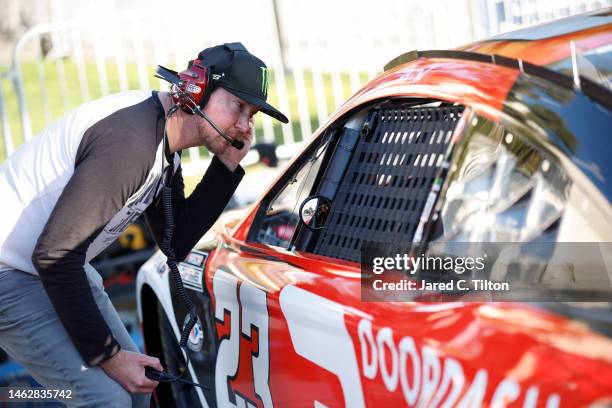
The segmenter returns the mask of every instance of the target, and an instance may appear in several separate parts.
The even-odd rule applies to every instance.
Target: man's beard
[[[206,135],[208,134],[210,137],[210,139],[215,138],[219,138],[223,140],[227,143],[229,143],[224,137],[217,132],[210,124],[206,123],[202,123],[197,125],[198,135],[199,139],[203,141],[207,139]],[[236,132],[234,132],[220,128],[221,131],[226,135],[235,140],[240,140],[240,138],[236,136]]]

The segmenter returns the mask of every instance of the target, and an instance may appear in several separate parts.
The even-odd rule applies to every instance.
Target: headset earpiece
[[[200,60],[191,60],[187,69],[178,73],[179,81],[173,87],[172,97],[175,103],[178,103],[185,112],[193,114],[197,106],[201,107],[207,100],[209,92],[207,92],[209,81],[209,68],[202,64]]]

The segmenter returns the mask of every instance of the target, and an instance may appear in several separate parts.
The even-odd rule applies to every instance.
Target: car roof
[[[609,24],[612,18],[612,8],[592,11],[591,12],[573,16],[509,32],[500,34],[489,39],[489,41],[510,40],[514,40],[518,41],[527,40],[531,41],[540,40],[556,37],[594,28],[602,25]]]
[[[382,74],[365,86],[344,104],[337,113],[344,114],[350,109],[369,100],[405,95],[443,100],[475,107],[477,111],[491,119],[496,120],[508,94],[518,78],[524,75],[541,78],[569,90],[580,89],[584,94],[606,107],[610,107],[610,92],[612,88],[612,15],[612,8],[605,9],[559,20],[448,50],[409,51],[396,57],[387,63]]]
[[[571,57],[571,43],[574,43],[577,54],[582,55],[599,51],[610,51],[609,47],[612,42],[612,7],[595,11],[550,22],[498,35],[488,39],[476,42],[457,48],[457,50],[493,55],[498,55],[528,62],[537,65],[555,69],[556,63]],[[599,69],[603,70],[607,68],[602,65]]]

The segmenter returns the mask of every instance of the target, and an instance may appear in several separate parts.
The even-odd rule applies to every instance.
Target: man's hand
[[[149,366],[163,372],[163,367],[157,358],[138,353],[121,350],[111,358],[99,364],[108,375],[116,381],[125,389],[131,393],[152,393],[157,386],[159,382],[151,380],[145,376],[144,366]]]
[[[204,138],[204,144],[207,149],[221,160],[229,170],[234,171],[244,157],[249,151],[253,141],[253,132],[251,127],[248,132],[229,132],[228,135],[234,139],[244,142],[244,147],[239,150],[234,147],[215,131],[207,133],[201,130],[200,133]]]

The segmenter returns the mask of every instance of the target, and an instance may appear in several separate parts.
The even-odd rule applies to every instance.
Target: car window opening
[[[344,176],[339,180],[333,199],[332,211],[324,229],[318,233],[318,237],[307,242],[303,241],[295,248],[319,254],[356,262],[360,261],[361,242],[365,240],[391,244],[412,242],[420,222],[427,198],[450,153],[451,138],[442,135],[451,135],[463,113],[463,107],[434,102],[418,106],[404,106],[398,103],[372,109],[368,113],[368,118],[356,136],[354,151],[344,168],[337,171]],[[356,217],[357,221],[348,223],[344,221],[347,214]],[[323,183],[317,194],[326,189]],[[344,129],[344,133],[350,133],[351,129]]]

